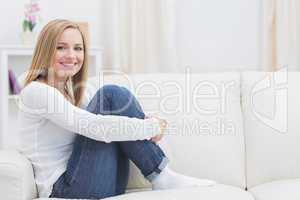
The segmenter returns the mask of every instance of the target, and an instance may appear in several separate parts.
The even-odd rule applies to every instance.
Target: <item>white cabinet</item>
[[[12,147],[16,145],[18,141],[16,130],[17,130],[17,108],[16,101],[18,101],[18,95],[11,95],[9,92],[8,69],[11,69],[14,73],[16,77],[20,77],[28,69],[30,65],[33,52],[33,47],[15,46],[0,46],[0,148],[8,148]],[[102,64],[102,49],[98,47],[93,47],[89,49],[89,76],[94,76],[100,73],[101,68]]]

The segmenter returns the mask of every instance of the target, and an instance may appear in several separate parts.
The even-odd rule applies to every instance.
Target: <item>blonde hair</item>
[[[60,37],[64,31],[69,28],[73,28],[78,30],[81,34],[83,42],[84,55],[84,59],[83,64],[80,71],[66,81],[65,89],[70,101],[75,105],[78,106],[80,105],[83,97],[85,83],[86,83],[88,71],[88,52],[87,38],[86,34],[77,23],[67,20],[58,19],[49,22],[42,30],[39,35],[37,43],[35,47],[31,65],[28,72],[24,82],[24,86],[28,85],[31,82],[40,79],[46,81],[49,71],[49,67],[53,65],[53,62],[56,50],[56,47]]]

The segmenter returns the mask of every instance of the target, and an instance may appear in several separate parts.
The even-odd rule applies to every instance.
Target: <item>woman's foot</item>
[[[173,171],[167,167],[165,167],[161,173],[151,182],[152,184],[152,189],[155,190],[169,189],[176,188],[196,187],[199,186],[212,186],[216,184],[216,182],[211,180],[203,179],[199,179],[179,174]]]

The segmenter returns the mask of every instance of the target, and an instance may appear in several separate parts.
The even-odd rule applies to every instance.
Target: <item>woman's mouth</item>
[[[78,64],[76,63],[60,63],[63,67],[68,69],[73,68]]]

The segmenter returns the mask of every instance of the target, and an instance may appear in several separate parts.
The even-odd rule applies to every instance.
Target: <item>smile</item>
[[[69,68],[73,67],[77,65],[77,63],[71,63],[73,64],[69,63],[71,64],[65,63],[59,63],[62,65],[67,68]]]

